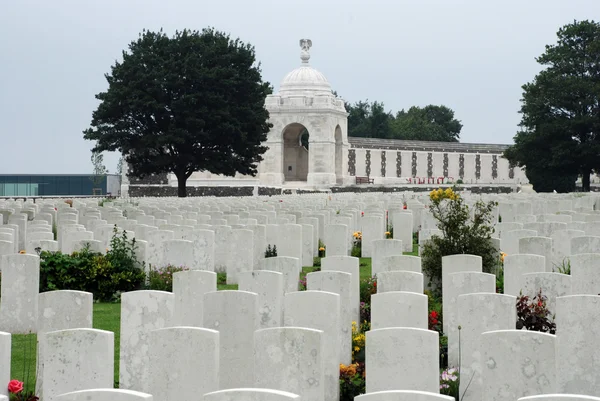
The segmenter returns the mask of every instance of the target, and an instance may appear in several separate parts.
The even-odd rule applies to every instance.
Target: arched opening
[[[341,128],[338,124],[335,129],[335,170],[336,180],[337,184],[343,184],[343,159],[342,132]]]
[[[309,132],[302,124],[294,123],[287,126],[283,132],[283,162],[284,176],[286,181],[307,181],[309,158],[308,150],[309,146]]]

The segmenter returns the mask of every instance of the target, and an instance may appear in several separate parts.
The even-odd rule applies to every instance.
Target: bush
[[[440,189],[430,192],[430,209],[437,222],[437,227],[442,231],[443,237],[434,235],[424,244],[422,254],[423,272],[434,282],[441,282],[442,257],[457,254],[468,254],[482,256],[483,271],[487,273],[494,273],[497,265],[497,251],[492,244],[491,235],[494,231],[492,224],[492,212],[497,203],[493,202],[485,203],[479,200],[474,206],[473,218],[469,207],[453,189],[449,188],[445,190]]]
[[[70,255],[57,252],[40,251],[40,292],[59,290],[76,290],[90,292],[94,295],[94,299],[100,301],[115,301],[121,292],[133,291],[142,288],[145,278],[143,264],[139,263],[135,256],[135,240],[129,241],[125,232],[119,234],[116,226],[111,241],[111,249],[104,255],[90,250],[89,246]]]
[[[173,290],[173,274],[178,272],[190,270],[186,267],[180,266],[167,265],[158,269],[151,269],[149,273],[149,278],[148,282],[150,290],[154,290],[172,292]]]

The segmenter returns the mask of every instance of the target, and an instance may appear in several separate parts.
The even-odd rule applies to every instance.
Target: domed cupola
[[[332,92],[331,86],[323,74],[309,65],[310,55],[309,51],[312,45],[311,40],[307,39],[300,40],[301,54],[301,66],[295,69],[286,75],[280,85],[279,95],[284,97],[295,96],[320,96],[324,95],[331,96]]]

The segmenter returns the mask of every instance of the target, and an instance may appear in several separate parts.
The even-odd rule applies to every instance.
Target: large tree
[[[514,138],[515,142],[505,153],[505,157],[514,165],[525,167],[526,174],[536,190],[545,191],[553,191],[550,181],[555,181],[559,191],[566,191],[574,189],[577,175],[582,175],[582,186],[584,191],[590,191],[590,174],[600,168],[600,24],[593,21],[576,21],[561,28],[557,33],[558,39],[556,44],[546,46],[545,52],[535,60],[545,67],[532,81],[523,86],[521,129]]]
[[[237,174],[257,175],[257,164],[267,149],[263,144],[272,125],[268,123],[268,113],[264,106],[266,96],[272,92],[271,85],[262,81],[260,65],[256,60],[254,47],[213,29],[205,29],[201,32],[186,30],[177,32],[170,38],[162,31],[156,32],[145,31],[122,54],[123,60],[111,67],[111,73],[105,75],[110,88],[95,96],[101,102],[93,116],[91,128],[84,131],[84,139],[97,141],[93,151],[118,151],[123,154],[133,176],[140,177],[155,173],[173,172],[178,179],[178,196],[186,197],[186,181],[194,171],[203,171],[230,176]]]
[[[445,106],[429,105],[422,108],[414,106],[406,111],[402,110],[395,115],[385,109],[383,102],[371,102],[367,101],[358,101],[353,104],[345,103],[348,114],[348,136],[375,138],[431,141],[458,142],[462,126],[461,122],[455,118],[453,110]]]
[[[462,125],[460,121],[455,118],[453,110],[445,106],[429,105],[422,108],[414,106],[406,111],[402,110],[396,114],[394,125],[394,135],[399,138],[406,139],[448,142],[458,142]]]

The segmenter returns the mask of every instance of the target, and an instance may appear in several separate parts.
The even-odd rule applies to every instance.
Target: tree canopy
[[[541,192],[566,192],[574,190],[577,176],[581,174],[583,190],[590,191],[590,174],[600,169],[600,24],[593,21],[576,21],[559,29],[557,44],[546,46],[545,52],[535,60],[545,67],[531,82],[524,85],[521,110],[522,117],[519,131],[514,138],[515,144],[506,150],[504,156],[514,165],[525,168],[526,173],[535,190]]]
[[[97,141],[93,152],[112,151],[119,150],[129,165],[131,176],[142,177],[155,173],[173,172],[178,180],[178,196],[186,196],[186,182],[193,172],[203,171],[230,176],[237,174],[256,175],[257,166],[267,148],[263,144],[272,125],[268,123],[269,114],[264,105],[266,96],[273,92],[270,84],[262,81],[260,65],[256,60],[254,47],[211,28],[198,31],[182,30],[169,37],[164,32],[143,31],[122,55],[122,62],[115,62],[110,73],[105,75],[109,85],[108,90],[96,95],[100,103],[92,118],[91,128],[84,130],[84,139]]]
[[[374,138],[453,142],[458,142],[463,124],[455,118],[453,110],[445,106],[428,105],[422,108],[414,106],[406,110],[401,110],[394,115],[391,111],[386,111],[383,102],[360,101],[353,104],[346,103],[346,109],[349,114],[348,119],[348,136]]]

